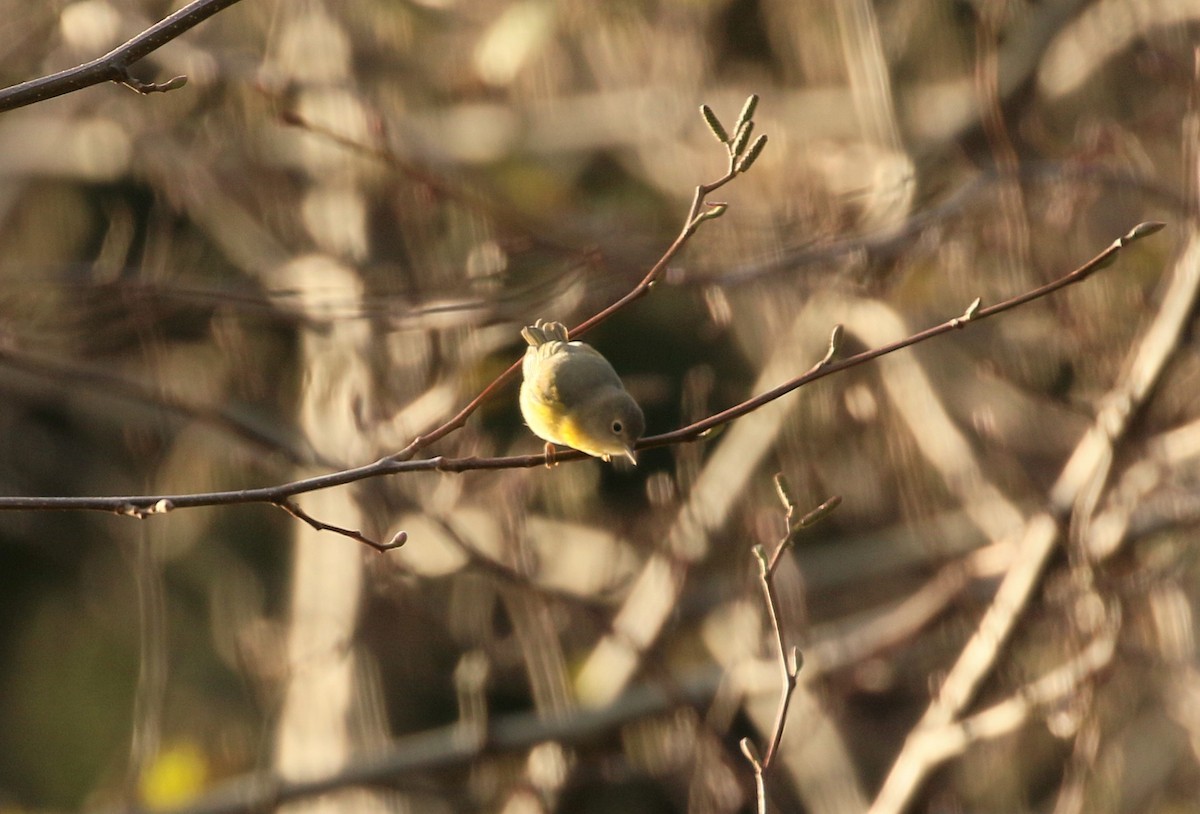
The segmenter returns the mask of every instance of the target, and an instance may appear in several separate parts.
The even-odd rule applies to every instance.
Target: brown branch
[[[292,501],[285,498],[272,503],[295,518],[304,522],[317,531],[327,531],[339,534],[362,543],[378,551],[383,552],[403,546],[407,541],[407,532],[399,531],[388,542],[380,542],[366,536],[359,531],[329,524],[314,518]]]
[[[237,2],[239,0],[195,0],[103,56],[75,67],[0,90],[0,112],[6,111],[39,102],[111,80],[142,94],[173,90],[186,83],[186,76],[177,76],[163,83],[153,83],[135,79],[129,72],[130,66],[198,24]]]
[[[371,478],[410,472],[457,472],[538,467],[547,463],[545,454],[492,457],[447,458],[441,456],[412,460],[413,454],[461,426],[480,404],[506,384],[519,367],[519,362],[495,380],[450,421],[427,435],[418,437],[403,450],[362,466],[268,487],[172,495],[62,497],[0,497],[0,511],[25,510],[85,510],[110,512],[140,517],[176,509],[203,506],[260,503],[278,505],[297,495],[344,485]],[[642,449],[696,441],[715,429],[745,415],[817,379],[856,366],[1020,306],[1084,280],[1098,270],[1114,262],[1119,251],[1132,242],[1159,231],[1165,224],[1150,221],[1139,225],[1088,262],[1061,278],[992,306],[979,307],[976,301],[961,315],[899,341],[834,361],[841,332],[836,329],[828,354],[809,371],[777,387],[702,420],[670,432],[644,438],[636,447]],[[700,214],[707,194],[730,180],[727,175],[714,184],[698,186],[686,227],[663,258],[674,256],[704,218]],[[635,290],[575,329],[572,333],[582,332],[608,318],[618,308],[644,294],[667,264],[661,259]],[[555,462],[580,461],[588,456],[570,449],[555,451]]]
[[[774,576],[782,557],[794,544],[799,534],[830,514],[842,502],[839,496],[833,496],[801,518],[796,517],[796,505],[782,472],[775,475],[777,492],[786,512],[786,532],[769,557],[762,545],[755,546],[753,552],[759,567],[759,577],[777,650],[777,660],[781,675],[780,699],[766,753],[761,757],[750,738],[743,738],[739,747],[754,771],[759,814],[766,814],[765,774],[772,764],[781,742],[791,701],[798,683],[798,676],[803,663],[802,654],[797,647],[788,648],[785,641],[778,598],[774,584]]]
[[[641,449],[693,440],[716,428],[753,411],[813,381],[925,341],[1020,306],[1082,281],[1097,271],[1112,264],[1121,250],[1133,242],[1160,231],[1166,225],[1161,222],[1150,221],[1139,224],[1123,237],[1117,239],[1105,250],[1070,273],[1051,282],[991,306],[980,307],[978,298],[959,316],[895,342],[859,353],[834,362],[830,353],[805,373],[773,389],[693,424],[661,435],[644,438],[636,447]]]

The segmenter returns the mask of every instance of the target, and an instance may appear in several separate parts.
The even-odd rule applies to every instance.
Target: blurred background
[[[842,506],[799,539],[774,576],[784,638],[807,659],[767,781],[769,811],[1194,811],[1200,790],[1200,688],[1194,626],[1200,596],[1196,345],[1188,327],[1197,265],[1195,55],[1200,5],[1182,0],[818,0],[516,0],[242,0],[133,67],[141,80],[188,76],[185,88],[145,97],[108,83],[0,116],[0,495],[172,494],[270,485],[376,460],[447,420],[521,353],[520,327],[542,317],[576,325],[633,287],[678,234],[696,185],[722,176],[728,157],[696,111],[705,102],[731,127],[748,93],[760,95],[755,128],[771,140],[753,168],[713,196],[730,209],[701,228],[653,290],[587,336],[619,370],[660,434],[799,376],[824,355],[834,323],[846,326],[842,354],[873,347],[1061,277],[1145,219],[1170,223],[1082,285],[797,391],[698,443],[644,451],[635,470],[589,460],[546,468],[382,477],[296,499],[315,518],[383,540],[403,529],[408,545],[385,554],[258,505],[181,510],[144,520],[94,513],[2,512],[0,527],[0,811],[269,809],[254,778],[312,779],[377,765],[370,783],[289,804],[298,811],[731,812],[756,810],[754,776],[737,742],[770,743],[782,679],[752,547],[775,547],[786,528],[772,476],[784,473],[800,514],[837,494]],[[3,1],[0,80],[5,86],[96,58],[175,9],[148,0]],[[492,456],[541,451],[519,419],[514,383],[425,455]],[[954,702],[955,664],[983,649],[984,666]],[[485,732],[508,733],[493,749],[476,748]]]

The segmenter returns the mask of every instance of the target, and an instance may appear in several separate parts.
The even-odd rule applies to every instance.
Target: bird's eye
[[[612,427],[612,431],[618,434],[622,432],[623,428],[622,424],[619,420],[613,422]]]

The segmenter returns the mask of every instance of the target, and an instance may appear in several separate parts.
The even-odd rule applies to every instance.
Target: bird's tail
[[[539,319],[532,325],[522,329],[521,334],[530,346],[537,347],[548,342],[557,341],[569,341],[567,328],[561,323],[554,321],[544,321]]]

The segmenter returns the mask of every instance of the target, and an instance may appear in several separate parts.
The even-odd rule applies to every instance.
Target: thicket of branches
[[[711,4],[194,2],[177,11],[134,0],[85,0],[49,8],[0,2],[11,26],[0,83],[0,118],[6,193],[0,197],[0,440],[0,807],[248,812],[274,805],[368,811],[1172,811],[1200,792],[1200,691],[1194,637],[1198,362],[1190,327],[1200,268],[1196,207],[1200,115],[1188,15],[1130,0],[993,4],[724,2]],[[649,434],[635,471],[564,453],[550,469],[515,409],[519,327],[540,317],[568,322],[607,354],[647,413]]]

